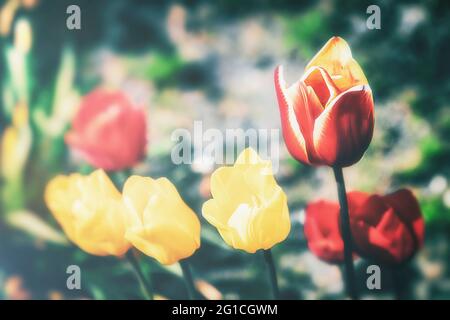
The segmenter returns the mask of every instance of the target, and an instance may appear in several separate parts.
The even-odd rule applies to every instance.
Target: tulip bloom
[[[353,58],[349,46],[342,38],[332,37],[307,65],[303,77],[288,88],[285,83],[281,65],[275,71],[275,86],[280,112],[284,138],[287,148],[294,158],[305,164],[312,165],[324,165],[342,167],[349,166],[357,162],[362,157],[372,138],[374,123],[374,106],[372,94],[366,78],[361,68]]]
[[[120,92],[111,92],[104,89],[96,89],[85,97],[72,123],[72,129],[66,136],[66,142],[74,151],[81,155],[84,160],[94,167],[110,171],[122,170],[133,166],[145,155],[147,140],[146,112],[143,108],[132,105],[126,96]]]
[[[367,194],[362,192],[351,192],[347,193],[351,230],[356,252],[360,255],[382,263],[396,264],[409,260],[424,242],[424,221],[417,200],[409,190],[402,189],[393,193],[384,196]],[[320,258],[329,262],[343,262],[343,245],[339,223],[339,204],[321,200],[310,204],[306,207],[305,234],[308,241],[308,245],[311,251]]]
[[[148,177],[132,176],[125,183],[123,191],[123,201],[127,209],[130,222],[125,235],[126,239],[134,246],[145,254],[154,258],[164,265],[172,264],[190,256],[200,247],[200,222],[196,215],[185,203],[172,183],[166,178],[153,179]]]
[[[424,222],[419,205],[415,197],[409,190],[403,189],[384,196],[376,195],[371,195],[360,192],[353,192],[348,194],[349,200],[350,220],[352,232],[356,248],[363,256],[370,257],[377,261],[388,263],[400,263],[411,258],[418,249],[423,245],[425,228]]]
[[[241,249],[253,254],[260,249],[268,250],[276,244],[282,241],[288,236],[290,229],[290,220],[286,196],[282,189],[277,184],[273,176],[271,162],[262,160],[253,149],[248,148],[241,153],[233,167],[221,167],[214,172],[211,177],[211,193],[213,198],[204,203],[202,210],[204,218],[210,223],[215,226],[226,243],[236,249]]]
[[[124,236],[126,231],[127,221],[126,211],[122,202],[121,194],[115,187],[104,171],[98,170],[86,177],[79,174],[72,174],[68,176],[59,175],[49,182],[45,191],[45,201],[49,209],[63,229],[69,239],[85,251],[91,254],[102,256],[108,255],[121,256],[129,249],[130,245]]]
[[[320,259],[330,263],[341,263],[344,259],[344,244],[341,235],[339,225],[339,207],[337,203],[324,200],[320,200],[315,202],[308,204],[305,211],[306,213],[306,217],[304,225],[304,233],[307,240],[309,249]]]

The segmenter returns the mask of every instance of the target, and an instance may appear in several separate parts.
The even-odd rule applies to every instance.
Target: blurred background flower
[[[339,214],[339,206],[337,202],[332,202],[323,200],[319,200],[312,203],[308,204],[305,210],[305,217],[304,230],[305,236],[308,241],[308,246],[313,253],[318,257],[323,260],[330,263],[342,263],[344,258],[344,245],[339,225],[340,221]]]
[[[147,123],[145,109],[141,106],[133,106],[127,97],[121,92],[110,91],[100,88],[93,91],[83,98],[81,105],[74,118],[71,129],[65,136],[66,143],[90,165],[94,167],[110,171],[116,171],[130,168],[144,157],[147,145]]]

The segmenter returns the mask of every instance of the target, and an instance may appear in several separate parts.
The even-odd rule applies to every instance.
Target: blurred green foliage
[[[298,16],[286,19],[286,26],[287,34],[285,35],[287,48],[291,50],[298,50],[302,56],[306,59],[313,57],[319,47],[328,40],[329,31],[326,18],[320,9],[314,9]]]

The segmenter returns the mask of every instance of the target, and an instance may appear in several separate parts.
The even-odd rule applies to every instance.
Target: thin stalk
[[[355,274],[353,262],[353,242],[351,232],[347,198],[344,178],[343,175],[342,168],[338,167],[334,167],[333,169],[337,186],[338,195],[340,207],[340,220],[342,236],[344,244],[344,269],[345,273],[344,278],[345,279],[346,291],[348,295],[351,299],[358,299],[358,294],[356,289],[355,280]]]
[[[126,258],[132,267],[135,275],[140,285],[142,292],[144,296],[147,300],[153,300],[154,298],[153,290],[150,279],[148,282],[144,275],[140,266],[139,262],[136,258],[132,250],[130,250],[125,254]]]
[[[183,276],[190,300],[194,300],[196,297],[196,291],[192,274],[191,268],[189,262],[185,260],[183,260],[179,262],[179,263],[182,270]]]
[[[389,269],[391,276],[392,285],[394,296],[396,300],[403,300],[404,298],[403,291],[403,287],[400,273],[396,266],[390,266]]]
[[[269,248],[268,250],[264,250],[263,253],[265,261],[267,268],[268,274],[272,292],[273,298],[277,300],[280,298],[278,283],[277,279],[276,270],[271,250]]]

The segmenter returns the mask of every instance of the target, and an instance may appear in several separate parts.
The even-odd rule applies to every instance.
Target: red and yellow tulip
[[[307,65],[303,76],[291,86],[287,87],[284,80],[283,69],[280,65],[275,71],[275,86],[280,112],[284,138],[287,148],[294,158],[303,163],[310,165],[323,165],[343,167],[356,163],[363,155],[371,140],[374,126],[374,106],[372,93],[367,80],[361,68],[353,58],[349,47],[345,40],[339,37],[332,37]]]

